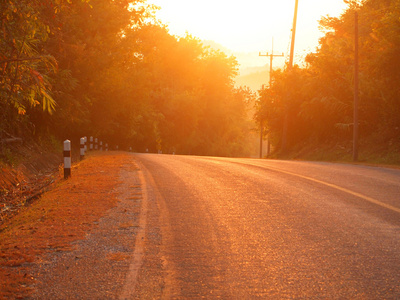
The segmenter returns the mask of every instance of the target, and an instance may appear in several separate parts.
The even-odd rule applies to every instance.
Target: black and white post
[[[83,137],[81,138],[80,139],[80,160],[83,160],[85,155],[85,138]]]
[[[101,140],[99,144],[100,146],[100,151],[103,151],[103,143]]]
[[[90,148],[88,149],[93,150],[93,136],[90,136]]]
[[[108,151],[108,143],[106,143],[105,146],[105,151]]]
[[[69,140],[65,140],[64,143],[64,179],[66,179],[70,177],[71,175],[71,143]]]
[[[98,150],[98,138],[95,138],[95,150]]]
[[[87,138],[85,135],[84,140],[84,152],[86,153],[88,149],[87,148]]]

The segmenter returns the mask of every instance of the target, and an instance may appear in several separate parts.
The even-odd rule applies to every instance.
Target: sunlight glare
[[[271,37],[275,38],[276,50],[286,52],[290,38],[294,9],[295,0],[267,1],[256,0],[240,1],[216,0],[191,1],[183,0],[153,0],[148,3],[154,3],[162,8],[156,15],[167,24],[172,34],[184,36],[186,32],[204,40],[212,40],[234,51],[244,52],[261,51],[267,50],[271,44]],[[318,21],[323,15],[339,16],[346,6],[342,0],[326,0],[322,1],[308,0],[299,0],[298,35],[296,42],[299,51],[311,49],[315,49],[321,34],[318,29]]]

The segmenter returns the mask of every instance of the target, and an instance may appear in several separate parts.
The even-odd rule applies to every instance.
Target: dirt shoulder
[[[52,183],[54,183],[58,175],[58,171],[62,163],[62,151],[51,150],[51,147],[41,147],[32,141],[31,143],[12,145],[5,149],[0,146],[0,226],[9,219],[18,214],[23,207],[33,202],[42,194],[49,189]],[[4,154],[9,154],[9,158]],[[8,164],[4,163],[8,160]]]
[[[93,230],[97,227],[101,227],[101,218],[119,205],[118,195],[122,192],[117,189],[121,182],[121,170],[132,172],[137,168],[131,155],[120,152],[104,152],[90,154],[85,160],[74,165],[72,169],[72,177],[66,181],[59,176],[50,186],[48,191],[29,205],[22,208],[18,214],[0,226],[0,298],[23,298],[34,295],[35,290],[40,284],[37,279],[44,274],[46,269],[50,267],[49,257],[69,253],[78,247],[79,241],[83,239]],[[128,259],[130,250],[125,252],[113,249],[116,251],[108,251],[106,255],[109,261],[123,261]],[[121,229],[133,230],[135,224],[127,222],[114,225]],[[140,188],[135,184],[131,184],[133,189]],[[75,260],[81,258],[74,256]],[[140,205],[136,208],[140,211]]]

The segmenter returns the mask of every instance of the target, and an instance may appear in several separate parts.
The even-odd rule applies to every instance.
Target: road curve
[[[146,270],[140,272],[150,282],[162,273],[161,296],[167,299],[207,298],[240,299],[315,299],[400,299],[400,170],[340,164],[262,160],[141,154],[134,154],[143,172],[146,185],[149,207],[148,229],[146,235],[146,249],[152,249],[152,243],[157,246],[157,251],[144,252]],[[157,221],[152,222],[151,208],[158,210]],[[151,291],[138,290],[136,295],[151,295]],[[159,238],[155,239],[154,232],[159,233]],[[160,260],[163,264],[151,265]],[[136,288],[145,288],[145,283]]]

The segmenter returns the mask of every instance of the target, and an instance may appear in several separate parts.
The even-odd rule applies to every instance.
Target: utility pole
[[[294,14],[292,31],[291,44],[290,55],[289,64],[288,66],[289,70],[292,69],[293,66],[294,54],[295,38],[297,25],[298,4],[298,0],[295,0],[295,7]]]
[[[288,72],[289,72],[293,69],[294,53],[295,39],[297,24],[298,4],[298,0],[295,0],[294,19],[293,17],[292,35],[291,42],[290,55],[288,67]],[[288,107],[286,107],[285,110],[282,139],[282,151],[285,152],[286,150],[287,141],[288,125]]]
[[[265,54],[263,54],[259,53],[259,56],[270,57],[270,63],[269,84],[270,88],[272,83],[272,79],[271,75],[273,70],[273,58],[276,57],[284,57],[284,53],[280,54],[274,54],[274,42],[272,38],[272,52],[270,55],[268,52]]]
[[[273,58],[276,57],[284,57],[284,53],[280,54],[274,54],[274,41],[272,37],[272,51],[270,55],[268,52],[265,54],[263,54],[259,53],[259,56],[269,57],[270,58],[270,62],[269,81],[269,86],[271,89],[272,84],[272,80],[273,62]],[[262,158],[262,148],[263,134],[263,130],[262,121],[260,121],[260,158]],[[267,156],[271,155],[270,154],[270,146],[269,139],[268,137],[267,144]]]
[[[353,130],[353,161],[357,161],[358,159],[358,144],[359,134],[358,113],[359,91],[359,70],[358,45],[358,13],[356,10],[355,15],[355,41],[354,74],[354,102],[353,123],[354,121]]]

